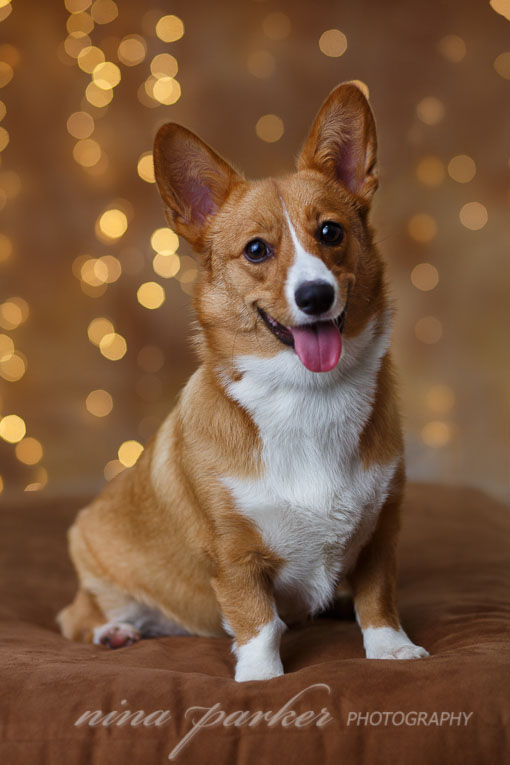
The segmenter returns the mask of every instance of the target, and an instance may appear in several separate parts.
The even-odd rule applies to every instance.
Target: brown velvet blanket
[[[337,612],[284,635],[281,653],[287,675],[267,682],[238,684],[233,681],[233,660],[228,639],[177,637],[148,640],[116,651],[65,641],[58,632],[54,620],[57,611],[71,600],[76,582],[66,551],[65,532],[81,502],[45,499],[27,494],[24,504],[0,509],[0,763],[5,764],[98,765],[128,763],[337,763],[449,763],[477,764],[510,761],[509,724],[510,701],[509,512],[478,491],[412,484],[408,489],[400,549],[399,603],[403,625],[411,637],[430,651],[431,658],[415,661],[369,661],[363,658],[362,638],[355,621]]]

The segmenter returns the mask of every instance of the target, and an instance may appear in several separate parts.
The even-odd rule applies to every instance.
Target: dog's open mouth
[[[310,324],[291,327],[287,327],[281,324],[259,307],[258,312],[265,324],[275,337],[284,344],[293,348],[301,362],[308,370],[315,372],[326,372],[332,370],[337,364],[340,358],[342,350],[342,332],[345,316],[345,310],[334,320],[314,322]]]

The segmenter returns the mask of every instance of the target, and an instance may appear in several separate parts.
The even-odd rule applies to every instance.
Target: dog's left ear
[[[155,138],[154,151],[155,176],[165,207],[166,216],[171,227],[190,242],[193,246],[200,250],[204,232],[211,217],[216,213],[229,195],[233,187],[243,180],[233,168],[197,136],[186,128],[174,123],[167,123],[160,128]]]
[[[359,88],[348,81],[336,87],[330,94],[322,106],[316,118],[309,135],[298,159],[298,170],[313,168],[340,182],[368,204],[377,188],[378,180],[376,161],[377,140],[374,117],[367,100]]]

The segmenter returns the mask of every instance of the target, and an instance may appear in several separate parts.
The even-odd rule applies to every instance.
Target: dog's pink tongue
[[[342,351],[342,340],[339,328],[334,321],[327,321],[306,326],[298,326],[289,328],[293,336],[295,350],[300,360],[307,369],[314,372],[326,372],[332,370],[338,362]]]

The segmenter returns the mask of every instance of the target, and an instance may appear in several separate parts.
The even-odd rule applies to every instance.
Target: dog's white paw
[[[286,629],[285,624],[276,616],[274,620],[261,627],[257,634],[245,643],[241,645],[234,644],[237,661],[234,679],[238,682],[245,682],[253,680],[265,680],[284,675],[283,666],[280,658],[279,647],[281,634]]]
[[[429,654],[423,647],[415,645],[401,628],[397,630],[387,627],[379,628],[368,628],[363,631],[363,636],[366,658],[371,659],[396,660],[410,660],[422,658],[429,656]]]
[[[280,676],[284,674],[283,666],[279,656],[274,656],[262,663],[247,661],[238,661],[236,666],[235,675],[236,682],[244,682],[256,680],[258,681],[271,679]]]
[[[390,652],[381,655],[367,656],[367,658],[382,659],[388,659],[409,660],[427,657],[429,654],[424,648],[413,644],[399,647]]]
[[[118,622],[109,622],[94,629],[93,636],[93,643],[97,645],[104,645],[112,649],[116,649],[122,647],[131,645],[140,640],[141,634],[138,630],[128,623]]]

